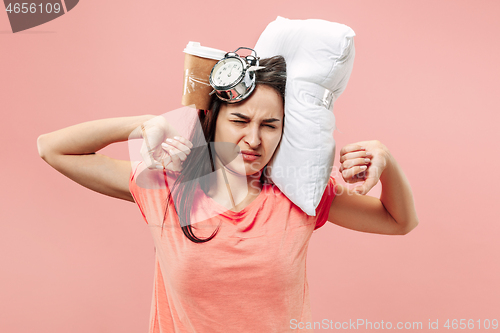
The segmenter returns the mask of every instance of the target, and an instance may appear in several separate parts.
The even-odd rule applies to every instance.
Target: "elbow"
[[[43,145],[43,136],[45,135],[40,135],[37,139],[37,148],[39,155],[42,159],[45,159],[45,151]]]
[[[51,155],[51,152],[48,145],[47,138],[46,134],[41,134],[37,139],[37,149],[40,157],[47,162],[47,158]]]
[[[401,227],[401,235],[405,235],[407,234],[417,227],[419,223],[418,219],[416,219],[409,223],[406,223],[402,229]]]

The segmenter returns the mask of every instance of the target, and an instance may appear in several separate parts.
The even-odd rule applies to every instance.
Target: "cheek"
[[[278,146],[282,137],[282,133],[275,133],[277,134],[273,134],[269,139],[269,148],[272,149],[273,154],[274,152]]]

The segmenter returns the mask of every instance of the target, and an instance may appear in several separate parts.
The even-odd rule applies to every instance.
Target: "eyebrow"
[[[246,120],[250,120],[250,117],[247,116],[243,114],[239,113],[231,113],[231,114]],[[262,121],[265,123],[270,123],[278,121],[278,122],[281,120],[274,118],[269,118]]]

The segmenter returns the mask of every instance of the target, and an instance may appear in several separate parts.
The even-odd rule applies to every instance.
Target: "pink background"
[[[39,135],[81,122],[104,118],[162,113],[181,107],[183,49],[189,40],[225,50],[254,45],[265,26],[279,15],[294,19],[317,18],[348,24],[355,32],[356,59],[349,85],[335,105],[337,154],[335,164],[337,168],[340,148],[349,143],[377,139],[384,143],[399,162],[412,186],[420,225],[407,236],[388,236],[359,233],[329,223],[313,235],[309,247],[308,272],[314,320],[390,322],[422,322],[426,332],[429,320],[438,322],[441,331],[446,319],[500,320],[500,258],[498,205],[499,201],[497,167],[500,163],[498,143],[500,55],[499,24],[500,1],[485,1],[257,1],[237,3],[151,1],[146,2],[85,0],[61,18],[23,32],[12,34],[5,11],[0,13],[0,92],[3,188],[0,215],[0,332],[147,332],[154,273],[154,243],[136,205],[92,192],[63,176],[39,158],[35,141]],[[126,142],[109,146],[100,152],[122,159],[129,158]],[[379,183],[368,195],[379,196],[381,187]]]

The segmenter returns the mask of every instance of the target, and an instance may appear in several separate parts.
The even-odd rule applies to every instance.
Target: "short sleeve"
[[[336,181],[331,175],[329,181],[326,187],[321,200],[316,210],[316,214],[317,218],[316,223],[314,230],[318,229],[324,225],[327,221],[329,213],[330,207],[336,194]]]
[[[141,162],[137,161],[131,161],[131,171],[129,181],[129,190],[134,199],[135,202],[139,208],[143,217],[147,224],[148,222],[146,216],[142,208],[143,204],[141,201],[140,188],[137,184],[136,181],[136,177],[137,171]]]
[[[174,183],[176,179],[175,176],[170,174],[164,170],[156,169],[148,169],[146,165],[143,161],[131,161],[131,171],[129,181],[129,190],[136,203],[140,210],[143,217],[147,224],[154,224],[164,217],[164,213],[167,208],[166,201],[170,194],[169,185]]]

